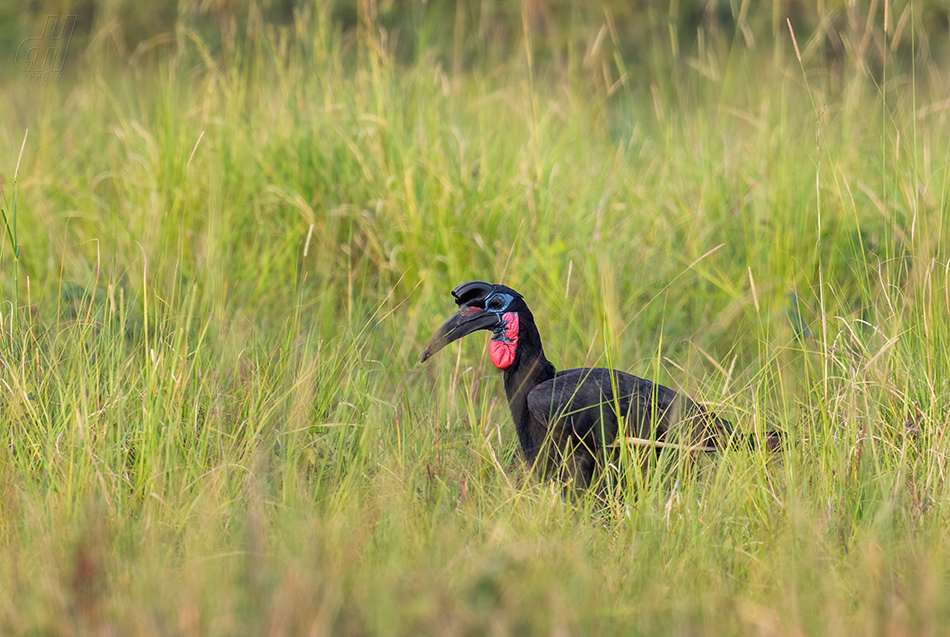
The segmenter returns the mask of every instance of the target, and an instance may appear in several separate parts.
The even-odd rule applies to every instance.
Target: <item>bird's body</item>
[[[551,436],[547,457],[541,457],[545,472],[555,469],[562,459],[570,459],[567,476],[585,484],[590,482],[601,450],[616,443],[623,422],[623,436],[662,442],[673,441],[700,448],[708,442],[721,448],[729,440],[731,429],[727,423],[691,400],[666,387],[624,372],[602,368],[581,368],[556,372],[554,378],[540,383],[528,392],[526,399],[528,417],[516,421],[520,441],[527,460],[532,463],[537,461],[547,437]],[[516,389],[507,391],[513,415],[519,397]]]
[[[527,461],[545,476],[561,470],[559,475],[586,485],[590,482],[602,450],[616,441],[618,434],[661,442],[667,441],[721,448],[727,445],[732,433],[728,423],[688,398],[668,388],[630,374],[604,368],[583,368],[558,371],[546,358],[534,318],[520,294],[504,286],[473,281],[459,286],[452,292],[460,309],[434,336],[422,354],[422,362],[447,344],[479,329],[492,330],[490,351],[493,364],[504,371],[505,390],[521,447]]]

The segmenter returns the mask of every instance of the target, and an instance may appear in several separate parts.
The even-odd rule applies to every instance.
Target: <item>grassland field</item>
[[[836,54],[818,30],[795,39],[783,17],[776,28],[664,36],[631,50],[609,11],[586,12],[559,41],[525,9],[506,54],[422,46],[402,55],[414,32],[385,30],[364,7],[347,29],[314,2],[284,25],[268,24],[261,12],[223,23],[213,38],[184,19],[134,49],[122,45],[120,21],[87,26],[59,82],[34,82],[9,60],[0,94],[0,174],[3,238],[0,253],[0,633],[46,635],[300,635],[943,634],[950,623],[950,275],[948,181],[950,142],[947,61],[917,2],[894,1],[861,14]],[[503,282],[523,293],[538,320],[548,355],[557,367],[609,366],[655,380],[705,402],[753,437],[775,428],[787,433],[782,455],[736,447],[704,460],[691,474],[675,456],[618,467],[627,479],[606,497],[572,495],[532,477],[521,458],[499,374],[489,363],[485,338],[469,338],[419,366],[422,345],[454,308],[449,289],[471,279]],[[459,18],[449,25],[418,20],[419,31],[474,30]],[[754,3],[748,20],[772,10]]]

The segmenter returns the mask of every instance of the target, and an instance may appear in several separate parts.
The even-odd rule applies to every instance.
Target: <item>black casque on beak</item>
[[[495,328],[500,320],[499,316],[492,312],[485,311],[482,306],[485,298],[491,294],[494,288],[491,284],[475,281],[459,285],[452,290],[452,294],[460,308],[458,312],[444,323],[433,336],[422,353],[419,362],[424,362],[445,346],[475,331]]]
[[[458,285],[451,293],[460,308],[465,305],[474,305],[480,307],[484,307],[484,301],[495,289],[495,285],[480,281],[474,281]]]

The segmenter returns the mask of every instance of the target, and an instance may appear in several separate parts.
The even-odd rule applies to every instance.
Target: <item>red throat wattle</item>
[[[504,370],[510,367],[513,363],[515,359],[518,341],[519,327],[519,315],[515,312],[507,312],[502,317],[506,327],[504,336],[500,339],[493,338],[490,342],[489,346],[491,361],[499,369]]]

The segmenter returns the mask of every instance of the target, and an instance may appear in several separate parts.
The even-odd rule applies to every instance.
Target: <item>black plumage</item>
[[[447,344],[477,330],[491,330],[493,334],[490,346],[492,362],[504,371],[505,390],[522,450],[527,461],[545,476],[556,475],[586,485],[592,478],[603,449],[617,441],[618,435],[709,450],[726,447],[732,437],[732,430],[728,423],[688,398],[668,388],[627,373],[603,368],[583,368],[558,371],[546,357],[533,315],[521,295],[509,287],[471,281],[451,291],[460,309],[434,335],[420,357],[423,362]],[[619,431],[622,416],[626,431]]]

